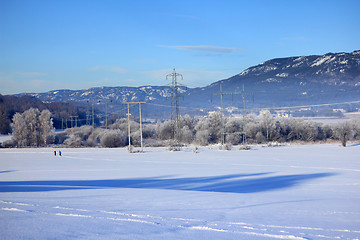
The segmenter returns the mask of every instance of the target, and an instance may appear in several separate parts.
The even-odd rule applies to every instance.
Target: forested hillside
[[[41,111],[47,109],[51,112],[55,128],[61,128],[64,123],[61,119],[68,119],[74,115],[79,116],[79,119],[86,119],[86,114],[89,113],[89,107],[84,104],[72,102],[60,103],[62,102],[53,102],[47,103],[42,101],[37,98],[32,96],[26,95],[20,97],[4,95],[0,95],[0,134],[7,134],[11,132],[11,128],[10,124],[15,113],[17,112],[21,113],[31,108],[31,107],[39,109]],[[79,121],[78,124],[79,125],[85,124],[85,121]],[[98,122],[98,117],[97,119],[95,115],[95,121]],[[96,108],[94,111],[96,112]]]

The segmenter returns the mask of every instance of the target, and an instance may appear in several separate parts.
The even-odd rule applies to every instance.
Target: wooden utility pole
[[[131,152],[131,137],[130,118],[130,104],[139,104],[139,109],[140,125],[140,129],[141,147],[141,152],[143,152],[143,143],[142,130],[142,126],[141,109],[141,104],[147,102],[125,102],[122,104],[127,104],[128,108],[128,139],[129,143],[128,150],[130,154]]]
[[[74,126],[77,127],[77,120],[78,116],[70,116],[71,126],[72,129]],[[74,125],[73,123],[74,121]]]
[[[105,103],[105,127],[107,130],[108,126],[108,102],[112,103],[113,102],[112,100],[108,101],[109,100],[104,100]],[[99,102],[103,101],[103,100],[99,100]]]
[[[140,124],[140,131],[141,145],[141,152],[143,152],[143,140],[142,129],[142,125],[141,110],[141,103],[137,103],[139,104],[139,110]]]
[[[95,127],[94,111],[94,100],[91,100],[91,114],[86,115],[87,120],[86,118],[87,124],[88,122],[88,115],[90,119],[91,117],[92,119],[92,126]],[[90,103],[90,100],[86,101],[89,103]],[[90,121],[89,122],[90,124]]]
[[[91,120],[92,116],[91,114],[86,114],[86,125],[90,125]]]
[[[92,127],[95,127],[94,114],[94,101],[92,101]]]

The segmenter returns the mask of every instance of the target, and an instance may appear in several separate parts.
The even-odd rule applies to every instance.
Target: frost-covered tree
[[[173,121],[169,120],[162,123],[160,122],[157,123],[157,134],[159,138],[163,140],[167,140],[172,138],[172,134],[173,128],[172,122]]]
[[[346,121],[346,122],[338,124],[335,126],[334,131],[335,136],[339,139],[343,147],[346,147],[346,144],[348,140],[350,140],[353,135],[353,129],[350,123],[351,122]]]
[[[293,119],[281,118],[283,119],[279,119],[278,124],[278,128],[279,140],[280,142],[284,142],[289,141],[292,135],[292,129],[290,125],[290,123],[292,120]]]
[[[156,138],[157,136],[156,130],[156,126],[152,125],[143,125],[142,128],[142,134],[144,139],[149,138]]]
[[[113,148],[116,147],[121,147],[126,145],[127,137],[127,136],[123,134],[120,130],[107,130],[102,136],[100,140],[102,148],[103,147]]]
[[[123,132],[127,132],[128,130],[128,122],[127,118],[120,118],[122,119],[117,119],[114,124],[110,125],[109,128],[112,129],[119,129]],[[130,120],[130,128],[131,132],[135,132],[136,131],[139,129],[139,123],[136,122],[131,119]]]
[[[239,132],[234,132],[236,133],[229,133],[227,134],[225,140],[226,138],[226,142],[232,145],[236,145],[242,142],[243,140],[243,134]]]
[[[203,130],[198,130],[195,135],[195,143],[200,144],[198,145],[202,145],[204,146],[209,144],[211,138],[210,133],[211,132],[207,129],[201,129]]]
[[[18,146],[39,146],[42,144],[48,144],[54,138],[52,138],[54,130],[50,112],[47,110],[43,110],[41,114],[39,109],[32,108],[22,113],[16,113],[13,118],[13,124],[12,122],[13,132],[13,139],[17,142]]]
[[[30,146],[39,146],[41,142],[40,120],[39,122],[40,111],[38,109],[34,108],[30,108],[30,109],[24,112],[23,115],[24,118],[27,125],[28,131],[28,137],[30,142]]]
[[[304,131],[303,135],[303,139],[301,139],[307,142],[311,142],[314,141],[318,139],[319,129],[319,124],[316,123],[312,121],[306,121],[305,123],[304,121],[303,127]]]
[[[83,144],[87,146],[96,146],[100,144],[101,143],[101,139],[104,134],[105,134],[105,130],[100,128],[95,128],[91,133],[86,139],[87,140],[83,139]],[[120,129],[119,131],[121,131]]]
[[[226,124],[226,120],[224,115],[220,113],[213,113],[215,114],[211,114],[209,118],[207,119],[209,127],[211,139],[210,139],[212,143],[216,143],[216,142],[220,141],[222,132],[223,124]]]
[[[13,131],[13,135],[12,137],[15,142],[17,142],[18,146],[22,147],[25,146],[29,146],[30,144],[30,140],[28,136],[29,134],[29,130],[26,123],[24,118],[22,114],[20,113],[16,113],[13,117],[12,121],[13,121],[12,125]]]
[[[241,119],[234,118],[230,118],[226,123],[225,128],[227,133],[231,133],[242,132],[243,128],[243,123]]]
[[[196,124],[199,120],[200,119],[195,118],[191,118],[190,115],[186,114],[185,116],[180,119],[180,128],[184,128],[182,127],[186,126],[192,131],[193,131]]]
[[[220,141],[221,137],[221,131],[223,118],[222,114],[218,113],[212,113],[208,118],[200,120],[196,125],[195,128],[196,133],[195,138],[197,142],[203,145],[207,142],[209,144],[217,143]],[[201,136],[207,137],[204,139],[200,139]]]
[[[260,131],[256,133],[255,139],[256,143],[264,143],[266,140],[267,142],[267,140],[261,131]]]
[[[258,125],[256,122],[250,122],[245,125],[244,130],[248,139],[253,139],[251,140],[255,141],[257,133],[259,132]]]
[[[188,144],[192,142],[194,137],[193,131],[190,129],[188,125],[185,125],[180,131],[180,133],[179,138],[181,142],[186,143]]]
[[[273,137],[274,129],[274,123],[273,118],[271,115],[270,111],[266,110],[260,113],[260,120],[259,125],[261,130],[267,141],[271,141]]]
[[[54,134],[55,130],[53,126],[53,120],[51,117],[51,112],[48,110],[43,110],[40,115],[39,118],[41,135],[42,139],[44,145],[46,145],[53,142],[54,140]]]
[[[85,125],[84,126],[66,129],[64,133],[57,134],[63,141],[59,143],[64,143],[64,145],[71,143],[70,145],[75,145],[76,148],[78,144],[77,142],[79,142],[81,146],[95,146],[101,141],[98,138],[98,142],[93,142],[89,140],[90,136],[94,133],[97,128],[95,129],[94,127]],[[71,140],[65,141],[64,138],[72,138]],[[99,128],[100,132],[101,131],[103,130]],[[76,144],[74,143],[72,142],[76,142]]]
[[[360,119],[354,119],[350,120],[350,123],[352,126],[353,135],[354,139],[360,139]]]
[[[72,134],[64,141],[64,145],[68,147],[72,147],[77,148],[82,146],[82,142],[81,138],[78,135]]]

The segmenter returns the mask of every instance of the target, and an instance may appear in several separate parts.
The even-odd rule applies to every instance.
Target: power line
[[[349,102],[345,102],[331,103],[319,104],[309,105],[293,106],[281,107],[265,108],[254,108],[257,109],[271,110],[280,109],[294,109],[298,108],[315,107],[327,106],[336,105],[347,104],[360,103],[360,101],[353,101]]]
[[[206,109],[210,110],[214,108],[207,107],[207,108],[200,107],[202,108],[198,107],[189,107],[179,106],[179,109],[186,109],[199,110]],[[169,108],[173,107],[168,105],[163,104],[151,103],[147,103],[148,105],[159,106]]]

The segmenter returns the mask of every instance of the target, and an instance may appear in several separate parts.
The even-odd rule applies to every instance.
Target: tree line
[[[70,126],[70,121],[68,121],[71,116],[78,116],[78,118],[83,120],[77,122],[78,127],[86,124],[86,115],[90,113],[90,107],[88,103],[88,105],[75,102],[53,102],[47,103],[43,102],[35,97],[26,95],[20,97],[8,95],[0,95],[0,134],[6,134],[11,133],[12,129],[10,125],[12,121],[13,117],[17,112],[21,113],[31,108],[36,108],[41,111],[47,109],[51,112],[54,126],[57,129],[65,128],[66,126]],[[95,114],[95,123],[98,124],[100,119]],[[98,113],[98,109],[94,108],[95,113]]]
[[[181,144],[207,145],[221,143],[223,138],[228,146],[243,144],[262,144],[272,142],[312,142],[334,140],[340,141],[344,147],[349,140],[360,140],[360,119],[356,119],[334,124],[327,124],[291,118],[274,118],[269,111],[264,111],[258,116],[249,115],[238,118],[226,117],[219,113],[214,113],[206,117],[192,117],[185,115],[176,122],[169,120],[152,124],[143,124],[142,133],[146,146],[166,146],[175,141]],[[17,113],[13,116],[11,125],[13,133],[12,140],[3,143],[3,147],[14,147],[59,145],[65,147],[123,147],[128,145],[128,128],[130,124],[130,138],[131,144],[136,146],[140,145],[140,130],[139,123],[131,119],[129,123],[126,118],[119,118],[115,120],[105,128],[105,126],[97,127],[86,125],[79,127],[68,128],[61,132],[56,133],[53,123],[53,119],[49,110],[41,110],[32,108],[22,113]]]

